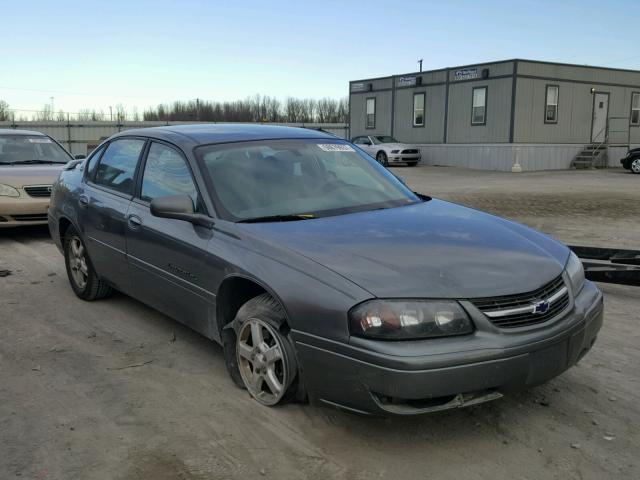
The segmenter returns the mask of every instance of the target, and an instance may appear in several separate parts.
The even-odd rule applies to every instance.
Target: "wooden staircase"
[[[594,143],[588,145],[577,154],[571,162],[571,168],[579,169],[580,168],[606,168],[608,163],[607,146],[605,143],[593,144]]]

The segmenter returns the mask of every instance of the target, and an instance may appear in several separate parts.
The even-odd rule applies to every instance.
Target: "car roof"
[[[13,129],[0,129],[0,136],[3,135],[14,135],[37,136],[46,136],[44,133],[36,131],[25,130]]]
[[[169,141],[173,143],[192,146],[209,144],[261,140],[284,139],[337,139],[333,135],[316,130],[297,127],[293,127],[270,125],[242,124],[189,124],[187,125],[177,125],[125,130],[113,136],[112,138],[123,136],[140,136],[154,138]]]

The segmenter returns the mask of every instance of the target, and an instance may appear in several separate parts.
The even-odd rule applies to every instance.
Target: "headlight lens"
[[[357,306],[350,311],[350,328],[353,335],[377,339],[394,340],[403,340],[468,334],[473,331],[473,326],[466,312],[457,302],[446,300],[423,301],[403,300],[371,300]]]
[[[399,153],[399,150],[391,150],[392,155],[393,154],[395,154]]]
[[[15,188],[11,186],[3,184],[0,184],[0,196],[16,197],[20,197],[19,191]]]
[[[569,277],[573,294],[574,296],[578,295],[584,284],[585,280],[585,276],[584,269],[582,263],[575,253],[571,252],[565,268]]]

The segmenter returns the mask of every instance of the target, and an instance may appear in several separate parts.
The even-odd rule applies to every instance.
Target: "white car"
[[[397,163],[404,163],[412,167],[421,161],[421,154],[420,150],[417,146],[401,143],[392,137],[383,135],[370,135],[368,136],[360,136],[353,138],[352,142],[367,153],[381,164],[385,166]]]

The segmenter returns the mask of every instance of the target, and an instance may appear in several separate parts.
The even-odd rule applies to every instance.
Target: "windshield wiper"
[[[306,220],[315,218],[315,214],[288,214],[286,215],[276,215],[257,217],[249,218],[240,220],[236,223],[250,223],[273,222],[282,222],[293,221]]]
[[[26,160],[12,161],[4,163],[6,165],[29,164],[65,164],[66,162],[55,161],[49,160],[43,160],[35,159],[33,160]]]

